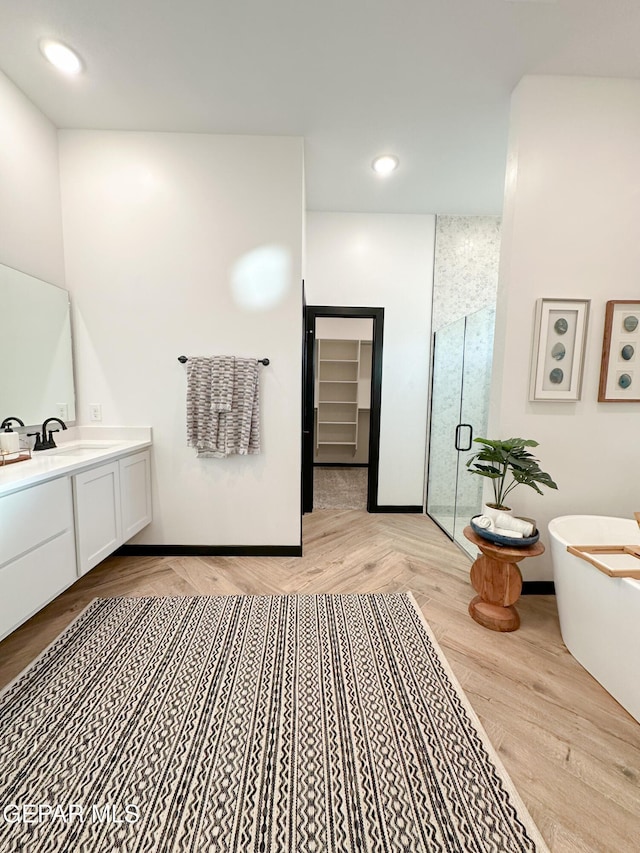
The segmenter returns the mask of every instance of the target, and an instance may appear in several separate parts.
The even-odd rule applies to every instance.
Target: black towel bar
[[[270,362],[269,358],[264,358],[262,359],[258,359],[258,363],[265,365],[263,366],[267,366],[271,363]],[[178,357],[178,361],[183,364],[187,362],[189,357],[182,355]]]

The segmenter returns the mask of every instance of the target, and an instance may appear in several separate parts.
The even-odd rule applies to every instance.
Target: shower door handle
[[[467,451],[471,449],[473,436],[473,428],[471,424],[459,423],[456,428],[455,439],[455,449],[458,451]],[[461,446],[460,443],[461,431],[465,428],[469,430],[468,437],[468,446]]]

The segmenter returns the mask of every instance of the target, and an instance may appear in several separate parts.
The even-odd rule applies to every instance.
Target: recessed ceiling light
[[[399,161],[397,157],[393,155],[382,155],[375,158],[372,163],[372,167],[375,172],[381,175],[385,176],[390,174],[398,167]]]
[[[81,59],[72,49],[58,41],[47,39],[42,39],[39,44],[41,51],[45,58],[59,70],[70,75],[75,75],[81,72],[83,67]]]

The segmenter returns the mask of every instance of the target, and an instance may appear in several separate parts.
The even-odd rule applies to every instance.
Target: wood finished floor
[[[554,596],[526,596],[517,603],[523,626],[512,634],[497,634],[477,626],[467,615],[467,604],[474,594],[468,579],[470,562],[427,517],[412,515],[369,515],[365,512],[324,510],[305,517],[303,525],[304,551],[303,558],[190,558],[114,557],[106,560],[0,644],[0,687],[16,676],[95,597],[126,595],[162,595],[413,591],[445,654],[529,810],[553,853],[634,853],[640,849],[640,727],[568,653],[561,640]]]

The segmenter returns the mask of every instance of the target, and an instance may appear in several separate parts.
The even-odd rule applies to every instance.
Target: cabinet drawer
[[[70,478],[64,477],[40,484],[0,498],[0,566],[37,547],[42,543],[67,530],[73,530],[73,515]]]
[[[74,536],[71,529],[0,568],[0,639],[8,634],[76,580]]]

